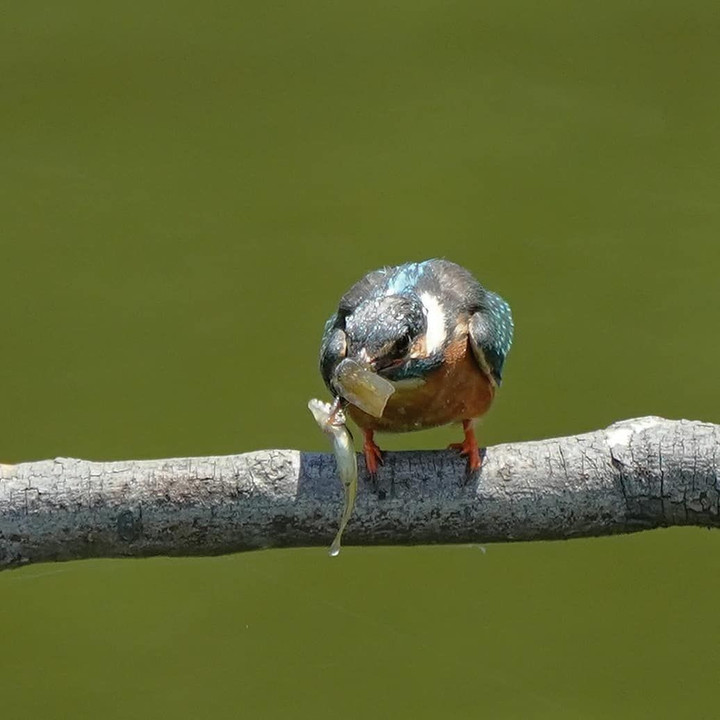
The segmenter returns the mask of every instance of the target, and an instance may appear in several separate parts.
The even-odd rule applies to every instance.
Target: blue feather
[[[419,263],[409,263],[399,266],[388,281],[387,290],[387,294],[400,294],[415,286],[425,270],[428,261],[424,261]]]

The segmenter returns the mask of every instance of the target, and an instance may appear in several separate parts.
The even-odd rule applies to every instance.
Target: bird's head
[[[426,313],[422,303],[416,296],[397,294],[367,299],[358,306],[353,313],[346,318],[345,331],[347,338],[347,356],[381,375],[392,375],[392,371],[406,363],[426,331],[427,325]]]

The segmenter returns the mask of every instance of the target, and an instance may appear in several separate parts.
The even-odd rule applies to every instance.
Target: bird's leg
[[[453,443],[448,448],[459,450],[461,454],[467,456],[469,473],[473,473],[479,470],[482,464],[482,460],[479,447],[475,436],[473,419],[467,419],[462,422],[464,433],[464,441],[460,443]]]
[[[374,476],[377,472],[379,466],[382,462],[382,452],[378,445],[374,442],[373,435],[373,430],[369,429],[363,429],[363,435],[364,439],[363,448],[366,466],[370,474]]]

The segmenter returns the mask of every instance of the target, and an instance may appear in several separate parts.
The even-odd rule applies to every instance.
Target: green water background
[[[5,4],[0,15],[0,313],[0,458],[7,463],[59,455],[103,459],[234,453],[268,447],[328,449],[304,405],[324,391],[315,365],[323,322],[349,284],[375,266],[440,255],[462,263],[512,302],[517,333],[501,395],[480,433],[486,444],[576,433],[645,413],[720,422],[718,311],[720,196],[720,15],[715,2],[392,2],[125,2],[39,2]],[[84,562],[30,567],[0,575],[0,716],[8,718],[369,718],[576,718],[715,717],[720,673],[720,534],[688,529],[573,542],[459,547],[348,549],[335,561],[319,549],[265,552],[207,559]],[[384,439],[385,448],[438,447],[458,437],[456,429]]]

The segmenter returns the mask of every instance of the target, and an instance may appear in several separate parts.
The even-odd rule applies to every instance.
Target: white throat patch
[[[436,297],[426,291],[420,295],[421,301],[426,310],[427,316],[426,351],[428,355],[440,349],[446,337],[445,316],[441,306]]]

